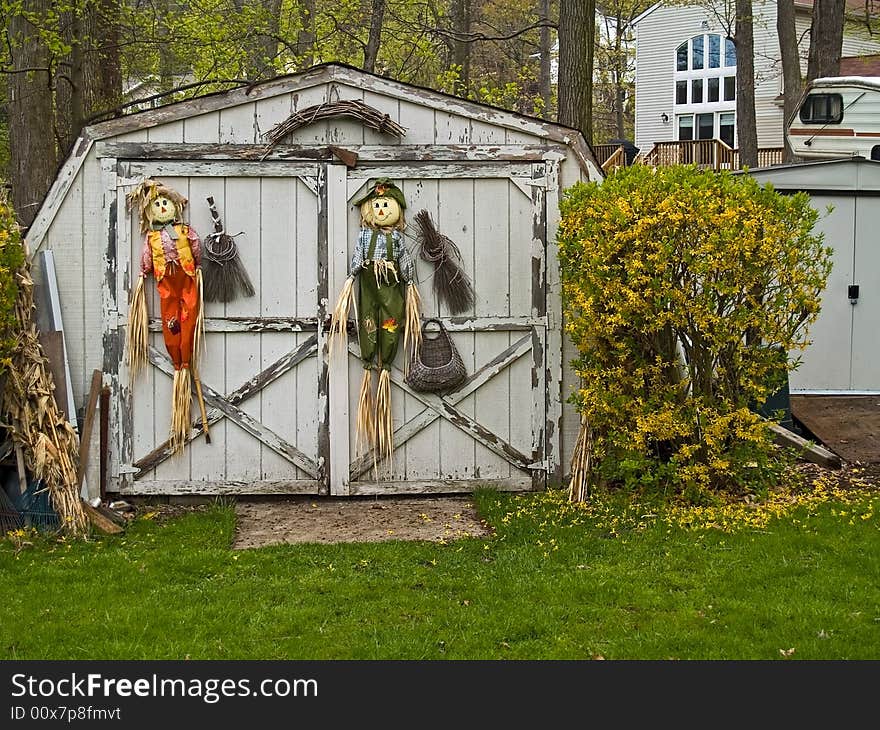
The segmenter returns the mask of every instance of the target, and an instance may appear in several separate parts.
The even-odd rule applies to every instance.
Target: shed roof
[[[366,72],[341,63],[324,63],[298,73],[281,76],[254,84],[216,92],[92,124],[84,128],[65,162],[60,169],[26,237],[33,251],[48,229],[58,208],[77,176],[81,167],[95,142],[177,121],[335,82],[460,116],[569,147],[583,169],[602,175],[601,167],[592,149],[578,130],[556,123],[450,95]]]

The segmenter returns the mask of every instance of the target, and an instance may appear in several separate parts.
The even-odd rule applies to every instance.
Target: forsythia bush
[[[619,169],[602,183],[577,184],[565,192],[558,236],[567,331],[581,355],[574,365],[583,385],[573,397],[593,438],[589,481],[671,489],[701,495],[708,490],[750,488],[777,477],[778,465],[767,424],[753,411],[784,383],[789,370],[797,365],[787,354],[807,346],[807,329],[820,311],[820,296],[831,268],[831,250],[811,231],[818,216],[806,194],[783,195],[745,175],[701,171],[690,165],[660,168],[638,165]]]
[[[10,357],[15,341],[15,306],[18,292],[16,278],[16,274],[24,262],[24,251],[20,232],[13,209],[4,195],[0,194],[0,374],[10,366]]]

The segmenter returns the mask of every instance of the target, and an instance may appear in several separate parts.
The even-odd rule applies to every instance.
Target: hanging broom
[[[204,297],[206,301],[217,302],[228,302],[240,295],[251,297],[256,293],[250,278],[240,258],[234,236],[227,233],[224,228],[212,196],[208,196],[207,201],[214,223],[214,232],[206,237],[201,264],[205,274],[205,286]]]
[[[423,209],[417,213],[414,219],[418,229],[417,237],[421,258],[434,265],[433,288],[439,300],[445,304],[451,314],[461,314],[474,309],[475,297],[472,283],[462,267],[460,251],[454,242],[436,229],[428,211]]]

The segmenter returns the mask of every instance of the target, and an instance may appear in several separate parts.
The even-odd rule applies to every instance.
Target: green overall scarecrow
[[[366,193],[352,204],[360,207],[362,226],[354,248],[349,274],[333,313],[330,336],[332,343],[344,343],[349,309],[355,310],[359,343],[364,372],[359,398],[356,427],[356,448],[360,454],[363,445],[374,450],[374,459],[390,459],[393,450],[390,369],[395,359],[402,334],[406,351],[417,347],[421,335],[420,320],[421,303],[415,280],[415,263],[404,243],[402,232],[406,226],[404,212],[406,204],[402,191],[388,178],[379,178]],[[373,395],[372,369],[380,371],[375,399]],[[354,305],[353,286],[356,278],[358,282],[358,303]]]

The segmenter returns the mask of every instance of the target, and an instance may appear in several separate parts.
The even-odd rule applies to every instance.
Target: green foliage
[[[16,273],[24,262],[24,252],[20,233],[12,207],[4,195],[0,194],[0,374],[9,367],[11,354],[15,341],[15,307],[18,291],[16,280]]]
[[[598,462],[594,478],[631,487],[650,487],[698,494],[719,489],[759,489],[775,481],[780,467],[766,423],[754,412],[782,383],[798,362],[787,355],[808,345],[807,328],[820,312],[820,296],[831,268],[831,252],[811,230],[818,216],[806,194],[782,195],[750,178],[680,166],[656,169],[639,165],[621,169],[601,184],[579,184],[565,192],[558,238],[567,332],[581,353],[574,365],[583,383],[574,400],[593,430],[594,455]]]

